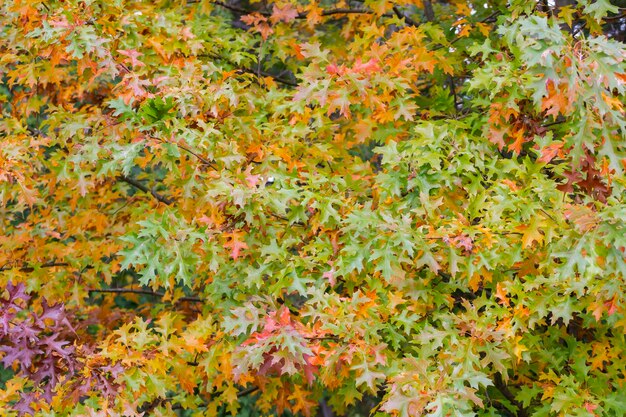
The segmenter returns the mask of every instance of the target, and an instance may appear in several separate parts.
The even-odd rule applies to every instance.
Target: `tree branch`
[[[519,401],[517,401],[515,397],[508,388],[508,387],[504,382],[500,373],[499,372],[494,375],[494,385],[506,399],[514,405],[518,410],[517,417],[528,417],[528,412]]]
[[[202,54],[200,55],[196,55],[196,57],[207,57],[223,61],[234,67],[242,73],[246,73],[256,75],[260,75],[273,78],[276,82],[293,87],[297,87],[299,85],[297,83],[286,79],[281,77],[280,76],[261,69],[260,71],[255,70],[247,67],[243,67],[239,66],[233,62],[226,58],[219,55],[211,54]]]
[[[431,0],[424,0],[423,4],[424,8],[424,12],[426,21],[429,22],[433,22],[435,19],[434,11]]]
[[[219,0],[213,0],[211,3],[242,15],[257,13],[265,17],[270,17],[273,13],[256,10],[249,10],[235,6]],[[341,14],[374,14],[374,11],[367,9],[335,8],[323,11],[320,16],[329,16]],[[306,19],[309,13],[301,12],[296,17],[296,19]],[[191,4],[199,2],[199,0],[188,0],[186,4]],[[380,16],[389,17],[394,16],[390,13],[386,13]]]
[[[280,77],[267,71],[263,70],[258,70],[258,71],[248,68],[244,68],[242,67],[237,69],[243,73],[247,73],[257,75],[257,77],[260,75],[265,77],[269,77],[273,78],[276,82],[293,87],[297,87],[298,84],[289,80]]]
[[[157,297],[163,297],[166,295],[164,293],[141,289],[114,288],[110,288],[108,289],[88,289],[88,293],[103,293],[126,294],[134,294],[147,295]],[[186,296],[178,299],[177,302],[184,302],[203,303],[204,301],[200,298],[196,296]]]
[[[171,205],[174,201],[170,198],[164,196],[160,194],[153,189],[150,189],[136,180],[132,178],[122,175],[118,175],[117,179],[126,183],[144,192],[144,193],[151,194],[154,198],[163,203],[167,205]]]
[[[420,24],[416,22],[408,16],[403,13],[400,9],[399,7],[394,5],[393,10],[396,15],[399,19],[404,19],[406,23],[410,26],[418,27]]]
[[[204,164],[212,168],[216,168],[214,164],[213,163],[194,151],[187,147],[178,143],[175,143],[178,147],[192,155],[202,162]]]
[[[486,17],[477,22],[480,23],[485,23],[492,19],[496,18],[498,16],[502,13],[501,11],[497,10]],[[432,48],[432,50],[436,50],[441,49],[445,47],[448,47],[460,40],[463,37],[457,36],[453,40],[452,39],[448,45],[443,45],[441,44],[436,46]]]
[[[174,398],[167,397],[165,398],[157,398],[150,402],[146,402],[137,409],[137,411],[148,415],[152,414],[149,412],[155,409],[155,408],[164,404],[168,402],[173,402]],[[249,388],[243,389],[237,392],[236,397],[240,398],[255,392],[259,390],[259,387],[255,386]],[[170,407],[174,410],[184,409],[184,407],[179,404],[174,404]],[[205,404],[200,406],[207,406],[210,400],[210,397],[209,400],[204,400]]]
[[[322,16],[328,16],[340,14],[374,14],[374,11],[367,9],[360,9],[340,8],[334,9],[326,10],[321,13]],[[307,13],[300,13],[297,18],[299,19],[303,19],[307,17]],[[393,15],[389,13],[385,13],[380,16],[387,17],[392,17]]]
[[[21,266],[19,268],[21,272],[33,272],[37,268],[41,268],[60,267],[69,266],[69,263],[64,262],[60,262],[50,261],[51,262],[46,262],[37,266],[27,265],[24,264]],[[9,263],[0,267],[0,272],[12,269],[18,267]]]
[[[266,17],[272,16],[271,15],[271,13],[263,12],[258,11],[248,10],[235,6],[233,6],[227,3],[220,1],[212,1],[212,3],[219,6],[231,11],[242,14],[243,15],[250,14],[256,12]],[[194,3],[196,1],[192,1],[190,2],[188,0],[188,4],[190,3]]]

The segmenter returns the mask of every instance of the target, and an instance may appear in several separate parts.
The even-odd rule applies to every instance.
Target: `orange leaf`
[[[537,161],[548,163],[558,155],[562,154],[560,151],[564,144],[564,142],[553,142],[553,143],[545,147],[541,151],[541,157]]]

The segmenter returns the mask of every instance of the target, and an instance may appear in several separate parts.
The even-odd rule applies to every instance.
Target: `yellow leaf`
[[[492,29],[491,26],[481,22],[477,22],[476,25],[483,36],[489,36],[489,33],[490,35]]]
[[[522,232],[522,244],[523,248],[527,248],[532,246],[533,242],[540,244],[542,244],[544,240],[544,236],[540,228],[545,221],[536,217],[527,225],[522,225],[515,227],[518,231]]]
[[[573,17],[573,16],[576,12],[576,10],[570,6],[562,6],[559,13],[559,18],[563,19],[568,26],[572,27]]]
[[[522,356],[523,352],[528,351],[528,348],[524,345],[520,343],[520,341],[522,337],[517,335],[514,341],[513,352],[518,362],[522,359]]]
[[[619,98],[607,95],[608,94],[602,93],[601,94],[604,100],[610,107],[619,111],[623,111],[623,105]]]

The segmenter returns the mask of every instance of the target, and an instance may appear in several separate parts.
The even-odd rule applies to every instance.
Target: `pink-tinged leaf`
[[[305,355],[307,354],[303,355],[305,363],[303,367],[303,371],[305,375],[305,377],[309,385],[311,385],[315,380],[315,375],[317,374],[318,370],[317,366],[315,366],[312,362],[313,356],[311,355]]]
[[[488,135],[489,137],[489,141],[497,145],[498,149],[501,150],[505,147],[504,135],[508,133],[509,129],[508,128],[504,128],[499,130],[493,129],[490,130]]]
[[[350,109],[351,102],[347,92],[345,90],[339,94],[335,94],[333,98],[330,100],[330,104],[328,114],[332,114],[335,110],[339,110],[339,113],[344,117],[349,118],[351,114]]]
[[[205,225],[210,227],[211,226],[214,224],[213,220],[209,217],[205,215],[203,215],[197,219],[197,222]]]
[[[279,7],[274,3],[271,18],[270,16],[270,21],[275,24],[279,22],[279,21],[288,22],[292,21],[297,18],[298,14],[297,10],[293,8],[291,4],[287,4],[282,7]]]
[[[56,340],[60,336],[57,334],[53,334],[42,339],[41,340],[42,344],[47,348],[45,354],[49,355],[55,352],[61,356],[66,358],[70,356],[74,350],[72,345],[66,348],[64,346],[69,344],[69,341],[65,340]]]
[[[117,50],[118,53],[128,58],[129,59],[123,60],[126,62],[130,62],[131,66],[135,67],[139,67],[144,66],[146,65],[141,61],[137,59],[138,57],[144,55],[133,49],[129,50]]]
[[[596,416],[596,414],[594,412],[594,411],[598,406],[597,404],[593,404],[588,402],[585,402],[584,405],[585,410],[589,413],[594,416]]]
[[[285,306],[283,306],[279,311],[279,323],[283,326],[292,325],[291,320],[291,315],[289,309]]]
[[[190,40],[195,38],[196,37],[192,32],[190,27],[188,26],[186,26],[181,32],[182,38],[185,40]]]
[[[45,327],[44,320],[51,320],[57,323],[61,321],[64,317],[63,307],[61,304],[49,305],[45,299],[42,302],[43,313],[39,316],[36,316],[35,321],[37,324]]]
[[[19,345],[8,345],[0,346],[0,352],[4,352],[4,355],[0,361],[5,368],[10,368],[16,360],[18,364],[22,369],[27,369],[31,367],[37,356],[43,353],[43,351],[30,346],[24,338]]]
[[[332,268],[330,270],[323,273],[323,278],[327,279],[329,282],[331,286],[335,286],[336,284],[335,270],[336,269]]]
[[[20,399],[13,407],[14,411],[17,411],[18,415],[22,416],[23,415],[30,415],[34,414],[34,410],[30,405],[36,401],[35,393],[29,392],[23,392]]]
[[[326,72],[330,75],[343,75],[345,72],[345,67],[341,66],[337,66],[336,64],[330,64],[326,66]]]
[[[250,173],[251,169],[251,167],[249,167],[246,171],[246,177],[245,177],[247,184],[249,188],[256,188],[256,187],[260,181],[261,177],[260,175],[254,175]]]
[[[605,302],[605,307],[609,308],[608,309],[607,313],[608,313],[609,317],[617,312],[617,306],[615,302],[615,298],[612,299],[612,300]]]
[[[373,58],[368,61],[364,63],[359,59],[357,59],[353,67],[353,71],[356,72],[365,74],[370,75],[381,71],[381,67],[378,64],[378,60]]]
[[[14,303],[18,300],[22,300],[23,302],[27,302],[30,300],[30,296],[25,293],[25,286],[23,283],[19,283],[16,285],[9,281],[6,286],[6,290],[8,291],[9,295],[8,303]]]
[[[237,260],[240,256],[241,250],[244,249],[248,249],[247,245],[241,238],[241,233],[230,233],[225,235],[230,237],[230,240],[224,244],[225,247],[231,249],[230,255],[233,260]]]

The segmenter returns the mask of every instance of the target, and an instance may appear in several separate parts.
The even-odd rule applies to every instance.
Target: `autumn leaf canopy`
[[[337,0],[5,0],[0,3],[0,410],[2,416],[294,416],[459,417],[622,416],[626,414],[626,46],[626,2],[605,0]]]

